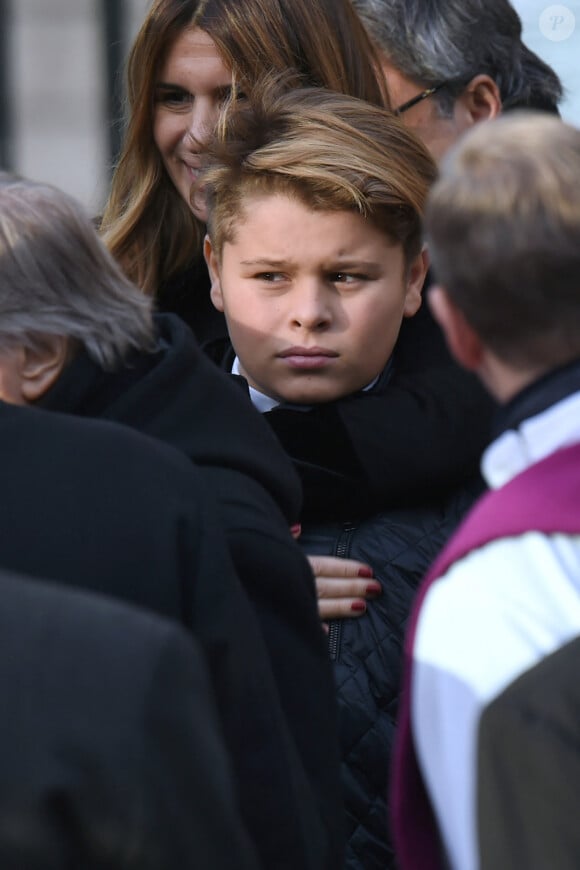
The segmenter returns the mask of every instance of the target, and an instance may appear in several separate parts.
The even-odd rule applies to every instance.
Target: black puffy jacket
[[[347,820],[347,870],[384,870],[395,865],[388,829],[387,796],[391,747],[394,733],[405,627],[414,593],[425,572],[478,493],[479,481],[448,498],[420,508],[388,510],[357,523],[342,523],[303,525],[300,541],[306,554],[346,556],[370,564],[382,587],[382,596],[368,604],[367,612],[360,618],[331,621],[329,633],[329,652],[334,664],[339,710],[339,730],[342,758],[341,773]]]

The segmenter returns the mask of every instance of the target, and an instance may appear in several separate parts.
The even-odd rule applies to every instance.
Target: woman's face
[[[180,194],[200,220],[206,221],[206,210],[203,196],[199,195],[191,202],[191,190],[198,177],[200,165],[200,150],[214,128],[221,103],[230,92],[232,79],[231,70],[226,66],[210,36],[199,28],[186,30],[179,36],[170,49],[157,77],[154,94],[153,136],[168,175]]]

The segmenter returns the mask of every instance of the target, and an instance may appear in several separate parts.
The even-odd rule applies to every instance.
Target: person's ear
[[[490,120],[496,117],[501,113],[502,103],[499,87],[492,77],[486,74],[479,74],[472,79],[457,100],[457,103],[467,115],[471,124],[486,120]]]
[[[422,292],[429,265],[429,260],[426,246],[424,246],[421,252],[412,262],[407,271],[406,295],[403,313],[403,317],[411,317],[416,314],[421,305],[422,299]]]
[[[204,241],[204,255],[211,281],[210,293],[210,297],[215,308],[220,312],[224,311],[223,297],[221,289],[220,270],[220,266],[219,259],[213,246],[209,235],[206,235]]]
[[[431,286],[428,295],[428,303],[433,316],[443,331],[449,350],[459,364],[468,370],[476,372],[480,370],[484,357],[485,348],[478,335],[465,318],[462,312],[458,309],[450,298],[444,287],[438,286]]]
[[[39,399],[55,384],[69,360],[70,342],[66,336],[50,335],[44,335],[35,339],[33,346],[23,346],[21,352],[19,370],[22,397],[25,403],[33,403]]]

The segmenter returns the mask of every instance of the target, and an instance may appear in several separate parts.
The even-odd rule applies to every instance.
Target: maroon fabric
[[[557,451],[519,474],[503,487],[485,494],[473,508],[427,574],[415,601],[406,636],[403,687],[401,696],[391,784],[392,829],[401,870],[436,870],[443,867],[441,846],[437,826],[415,754],[410,717],[412,656],[418,619],[424,598],[433,582],[446,573],[450,566],[471,552],[497,539],[518,536],[530,531],[546,533],[580,534],[580,443]]]

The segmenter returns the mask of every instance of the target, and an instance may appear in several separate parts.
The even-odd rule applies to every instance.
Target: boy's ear
[[[433,316],[443,331],[449,350],[459,364],[469,371],[479,372],[484,358],[485,348],[478,335],[467,321],[462,313],[455,305],[444,288],[440,286],[434,286],[429,289],[428,303]]]
[[[36,340],[33,347],[26,346],[22,348],[20,371],[21,393],[25,403],[33,403],[39,399],[53,386],[60,376],[69,359],[70,343],[66,336],[57,336],[50,335],[43,336]]]
[[[411,264],[408,269],[406,287],[406,294],[403,315],[405,317],[411,317],[416,314],[421,305],[422,297],[422,291],[429,265],[428,251],[424,245],[423,249]]]
[[[210,297],[214,306],[218,311],[223,312],[224,310],[223,298],[221,289],[220,270],[219,260],[212,244],[210,237],[206,234],[204,241],[204,255],[211,281]]]
[[[457,102],[467,114],[469,119],[472,124],[480,121],[493,119],[500,114],[502,106],[501,95],[497,83],[488,74],[479,74],[472,79],[463,92],[458,98]]]

